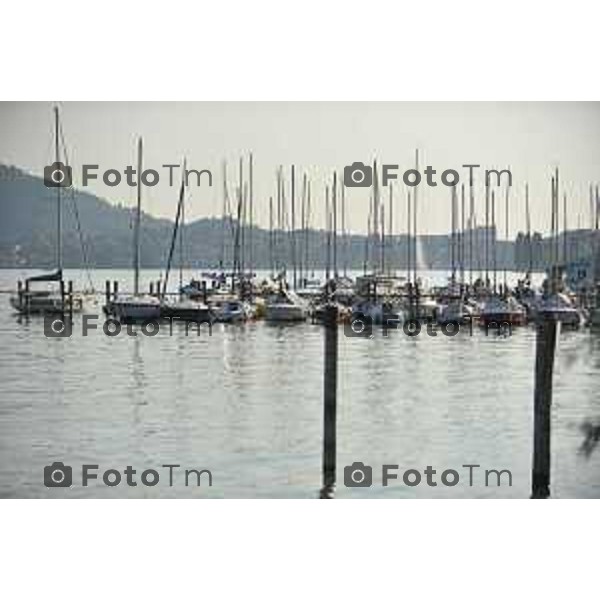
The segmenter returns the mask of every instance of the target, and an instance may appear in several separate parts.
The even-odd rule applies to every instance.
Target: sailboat
[[[285,290],[267,300],[265,311],[265,320],[268,322],[282,322],[305,321],[308,315],[308,309],[304,302],[294,292]]]
[[[238,299],[232,298],[221,302],[214,310],[216,320],[223,323],[239,323],[244,322],[255,317],[256,312],[253,306],[249,303]]]
[[[563,325],[563,327],[572,328],[576,329],[582,324],[582,317],[581,313],[576,306],[575,307],[567,294],[563,292],[556,291],[542,298],[537,307],[537,314],[543,314],[552,318]]]
[[[12,307],[20,314],[46,314],[53,313],[63,314],[67,312],[80,312],[83,307],[82,296],[71,294],[65,297],[65,287],[63,277],[62,237],[62,202],[61,195],[62,187],[58,184],[55,188],[56,192],[57,207],[56,270],[50,273],[30,277],[25,280],[25,290],[20,290],[18,294],[10,297],[9,301]],[[61,132],[60,117],[58,107],[54,107],[55,125],[55,163],[61,163],[60,144]],[[60,289],[30,290],[31,283],[43,283],[58,283]],[[58,174],[64,176],[60,171],[55,171],[52,175]],[[63,181],[57,178],[56,183]]]
[[[590,327],[596,330],[600,329],[600,290],[597,288],[595,295],[595,306],[591,309],[589,317],[589,323]]]
[[[278,293],[272,295],[267,299],[265,307],[265,320],[269,322],[284,322],[305,321],[308,315],[308,306],[296,293],[286,288],[284,282],[280,280],[280,288]]]
[[[544,315],[560,322],[565,327],[578,328],[582,320],[581,313],[566,293],[566,288],[562,276],[562,271],[559,265],[559,201],[560,195],[559,180],[559,172],[557,167],[552,178],[551,193],[553,252],[553,263],[549,271],[547,279],[544,283],[542,297],[536,307],[536,315]],[[562,263],[566,264],[567,258],[566,237],[567,233],[566,220],[566,204],[564,214],[565,224],[563,233],[565,245]]]
[[[491,325],[506,324],[521,326],[526,324],[527,319],[527,315],[525,310],[514,297],[508,295],[504,297],[499,295],[491,295],[484,303],[479,314],[479,321],[480,325],[487,327]]]
[[[491,249],[488,245],[489,229],[486,233],[486,245],[491,252],[492,264],[493,286],[490,294],[489,285],[487,291],[489,295],[481,305],[479,316],[479,324],[486,328],[491,325],[506,324],[513,326],[525,325],[527,321],[527,314],[525,308],[509,293],[505,271],[504,278],[504,285],[500,287],[502,293],[498,293],[497,280],[497,237],[495,191],[491,190],[491,204],[486,206],[486,224],[490,225],[488,217],[491,216],[491,224],[493,235]],[[508,187],[506,198],[506,227],[508,227]],[[488,280],[488,268],[487,261],[490,257],[489,252],[486,252],[486,284]],[[488,194],[489,186],[486,186],[486,203]],[[509,233],[506,229],[506,238]],[[491,208],[491,214],[487,211]]]
[[[133,294],[120,295],[108,302],[104,308],[104,312],[108,315],[124,322],[140,321],[158,319],[161,313],[161,307],[159,298],[146,294],[140,294],[139,287],[140,253],[140,233],[142,189],[141,174],[143,170],[143,144],[141,136],[138,141],[138,175],[137,198],[134,226],[133,266],[134,276],[133,285],[134,289]]]
[[[600,328],[600,250],[598,242],[600,214],[600,198],[598,194],[598,186],[596,186],[595,193],[595,200],[593,200],[593,217],[595,217],[593,225],[594,229],[593,245],[594,267],[594,275],[596,283],[595,294],[595,305],[590,312],[589,323],[592,328],[596,329]]]
[[[166,297],[166,293],[173,255],[178,234],[179,236],[180,260],[179,258],[180,270],[179,285],[180,291],[183,287],[182,283],[183,255],[183,246],[184,248],[182,225],[183,227],[185,196],[185,182],[186,164],[184,160],[180,191],[176,215],[168,258],[164,285],[164,289],[161,300],[160,313],[162,317],[179,319],[186,321],[204,323],[208,323],[214,321],[214,315],[208,306],[200,300],[192,299],[188,296],[182,293],[177,299],[169,301]]]
[[[464,231],[462,231],[459,238],[457,231],[457,205],[458,199],[455,185],[451,189],[451,234],[450,243],[451,249],[451,276],[442,301],[437,312],[436,319],[440,325],[453,324],[461,324],[470,319],[473,313],[463,299],[464,277],[461,247],[458,248],[458,255],[461,266],[461,280],[460,285],[457,279],[456,257],[457,255],[457,244],[460,238],[461,245],[464,237]],[[464,185],[462,191],[463,225],[464,227]]]
[[[402,322],[405,317],[405,313],[398,299],[403,279],[396,276],[391,269],[386,272],[385,255],[386,244],[385,235],[385,215],[384,202],[380,195],[377,161],[373,161],[373,184],[367,223],[367,235],[365,239],[364,275],[356,278],[350,316],[351,322],[363,320],[365,317],[373,323],[379,325]],[[389,216],[393,215],[390,209]]]

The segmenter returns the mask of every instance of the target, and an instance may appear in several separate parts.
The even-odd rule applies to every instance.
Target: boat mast
[[[186,164],[184,160],[183,166],[184,165],[183,169],[175,221],[172,234],[167,263],[163,290],[162,294],[163,300],[168,290],[167,289],[170,272],[178,233],[181,236],[179,229],[182,222],[185,192],[185,170]],[[180,238],[180,252],[182,252],[181,237]],[[181,280],[181,274],[180,276],[180,282]]]
[[[288,210],[286,204],[285,181],[283,166],[281,166],[281,232],[282,230],[281,239],[282,269],[285,274],[285,281],[287,285],[287,277],[288,265],[290,258],[290,233],[288,217]]]
[[[296,290],[297,286],[297,276],[296,253],[296,242],[295,219],[295,165],[291,165],[291,170],[291,241],[291,255],[293,275],[293,289]]]
[[[139,281],[140,259],[140,233],[142,182],[141,178],[142,172],[143,159],[142,155],[143,149],[143,144],[141,136],[138,140],[138,170],[137,201],[134,225],[134,262],[133,266],[134,270],[134,295],[139,295]]]
[[[411,213],[411,195],[409,190],[407,190],[407,229],[406,238],[407,260],[407,282],[410,283],[411,281],[411,249],[412,245],[411,232],[411,222],[412,218]]]
[[[270,274],[273,278],[274,271],[273,266],[273,198],[271,195],[269,198],[269,234],[268,238],[269,248],[269,254]]]
[[[221,229],[221,241],[220,264],[219,264],[221,272],[224,272],[225,256],[225,243],[226,235],[227,211],[228,213],[227,204],[227,172],[226,161],[223,161],[223,191],[222,206]]]
[[[61,185],[56,185],[57,205],[57,246],[56,250],[57,254],[57,268],[60,273],[60,277],[62,278],[63,259],[62,252],[62,227],[61,192]],[[59,142],[60,132],[60,123],[59,110],[57,106],[54,107],[55,119],[55,162],[60,162],[60,146]]]
[[[599,188],[596,184],[595,193],[595,230],[599,230],[600,220],[600,201]]]
[[[418,204],[418,185],[416,185],[414,189],[413,207],[414,235],[414,251],[413,255],[414,267],[414,284],[417,285],[417,279],[418,275],[417,271],[418,267],[417,244],[418,244],[417,237],[417,233],[418,229],[417,226]],[[419,152],[416,148],[415,155],[415,168],[418,173],[419,167]]]
[[[275,268],[276,272],[279,272],[281,263],[280,250],[280,244],[282,236],[282,196],[281,165],[277,171],[276,177],[277,183],[277,214],[276,225],[274,231],[275,264]]]
[[[332,227],[333,249],[333,275],[336,279],[338,275],[337,266],[337,173],[335,170],[333,176],[332,199]]]
[[[487,291],[489,287],[489,245],[490,213],[489,179],[486,179],[485,202],[485,239],[484,252],[485,274],[485,287]]]
[[[509,194],[510,186],[507,184],[505,199],[505,239],[508,243],[509,229]],[[505,294],[507,289],[507,269],[506,256],[504,262],[503,279],[503,283]]]
[[[566,273],[566,268],[568,260],[568,254],[567,233],[568,229],[567,214],[567,196],[566,191],[563,195],[563,260]]]
[[[469,239],[469,285],[472,286],[473,284],[473,248],[474,226],[475,221],[474,208],[474,193],[472,177],[471,175],[469,186],[470,190],[470,198]]]
[[[456,223],[456,187],[455,185],[451,187],[451,234],[450,238],[451,256],[451,282],[453,287],[456,280],[456,262],[455,258],[456,250],[455,252],[456,241],[455,237]]]
[[[300,226],[300,230],[299,259],[299,276],[302,287],[303,285],[303,281],[306,277],[305,272],[306,268],[305,259],[305,249],[306,237],[305,233],[306,229],[306,200],[307,178],[306,172],[303,171],[302,180]]]
[[[558,168],[556,168],[555,175],[555,195],[554,197],[555,209],[555,264],[558,268],[559,260],[560,260],[559,253],[559,212],[559,177]]]
[[[254,268],[254,251],[253,247],[254,237],[254,204],[253,181],[253,154],[251,152],[249,158],[249,179],[248,183],[249,191],[249,230],[248,234],[249,256],[249,266],[250,276],[252,279],[252,275]]]
[[[492,189],[491,196],[491,209],[492,229],[493,233],[492,244],[492,255],[493,277],[493,290],[495,295],[497,288],[497,259],[496,252],[497,250],[496,221],[495,191]]]
[[[325,189],[325,193],[326,229],[326,245],[327,243],[326,252],[326,282],[328,282],[330,278],[330,270],[331,248],[330,221],[329,194],[329,187],[326,183]]]
[[[387,242],[385,234],[385,203],[382,197],[380,204],[380,214],[381,236],[381,273],[384,274],[386,266],[385,259],[386,258],[385,254],[386,244]]]
[[[382,242],[380,232],[381,222],[381,215],[377,167],[377,163],[374,159],[373,168],[373,235],[374,247],[373,251],[374,263],[374,275],[377,271],[382,272],[384,259]]]
[[[366,275],[369,267],[369,256],[370,258],[369,248],[371,241],[371,235],[372,201],[372,194],[371,196],[369,206],[369,210],[367,222],[367,233],[364,240],[364,246],[363,269],[363,275]]]
[[[527,279],[530,279],[532,270],[533,262],[533,251],[531,233],[530,207],[529,204],[529,188],[527,183],[525,189],[525,196],[526,218],[527,235],[528,245],[528,264]]]
[[[461,219],[460,226],[459,245],[460,253],[459,252],[460,261],[459,259],[460,269],[461,295],[462,297],[465,280],[465,188],[463,183],[461,189]]]
[[[388,208],[388,248],[390,252],[388,256],[388,264],[391,264],[391,250],[393,246],[393,190],[393,185],[391,182],[389,187]]]
[[[181,202],[181,219],[179,235],[179,252],[180,256],[179,265],[179,289],[181,290],[183,286],[183,277],[184,255],[184,237],[185,215],[185,199],[182,195]],[[183,169],[183,179],[185,182],[186,172],[186,161],[184,158]],[[184,188],[185,184],[184,182],[182,186]]]
[[[552,277],[554,277],[554,267],[555,253],[554,249],[555,245],[554,241],[555,229],[555,202],[554,198],[555,194],[555,184],[554,175],[551,178],[551,228],[549,240],[550,249],[550,253],[549,253],[552,272]]]
[[[589,188],[590,218],[590,230],[593,230],[595,225],[595,210],[594,195],[594,191],[593,184],[590,184]]]
[[[311,220],[311,182],[312,181],[308,180],[307,185],[307,195],[306,218],[306,246],[305,250],[306,256],[306,268],[308,272],[308,267],[311,257],[310,249],[309,246],[310,242],[309,235],[309,231]],[[311,272],[311,277],[314,277],[314,263],[313,261]]]
[[[343,272],[345,278],[347,276],[348,256],[348,238],[347,234],[346,225],[345,186],[342,180],[341,189],[341,215],[342,225],[343,251]]]
[[[237,266],[236,270],[237,274],[239,289],[241,294],[241,287],[243,271],[243,259],[245,238],[244,231],[244,192],[243,169],[243,157],[240,155],[239,162],[239,166],[238,175],[239,179],[238,186],[238,213],[237,224],[238,238],[236,254],[237,252]]]
[[[240,162],[240,185],[237,191],[238,193],[235,226],[233,259],[232,280],[232,291],[235,292],[236,277],[238,279],[239,293],[241,293],[241,270],[240,247],[241,241],[240,241],[242,226],[242,216],[243,195],[241,174],[241,160]]]

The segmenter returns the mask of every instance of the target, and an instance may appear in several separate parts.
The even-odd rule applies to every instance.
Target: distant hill
[[[0,165],[0,268],[20,267],[51,268],[55,266],[56,220],[56,203],[55,190],[45,187],[42,179],[14,167]],[[133,238],[132,232],[133,214],[132,209],[110,203],[89,193],[74,189],[65,191],[63,205],[63,255],[65,268],[78,268],[85,264],[75,215],[77,210],[89,266],[100,268],[127,268],[132,264]],[[231,227],[220,219],[203,218],[187,224],[184,230],[186,265],[193,267],[216,267],[223,259],[226,267],[231,266],[232,246]],[[142,217],[141,240],[141,266],[149,268],[162,268],[166,263],[173,223],[144,213]],[[254,227],[251,233],[246,229],[246,264],[252,263],[255,268],[269,268],[274,253],[276,263],[291,265],[292,245],[290,233],[278,232],[276,250],[272,254],[269,231]],[[432,268],[448,268],[450,264],[450,238],[444,235],[421,237],[420,264]],[[365,236],[349,235],[345,243],[338,233],[338,267],[362,268],[365,258]],[[327,234],[321,230],[309,230],[308,235],[308,268],[323,268],[327,260]],[[407,245],[405,235],[399,235],[387,241],[386,262],[400,269],[406,267]],[[514,242],[498,242],[497,259],[498,268],[514,266]],[[304,233],[297,232],[296,237],[297,262],[306,260]],[[485,236],[479,232],[474,253],[480,261]],[[370,252],[373,261],[376,248],[371,247]],[[252,238],[252,251],[248,244]]]

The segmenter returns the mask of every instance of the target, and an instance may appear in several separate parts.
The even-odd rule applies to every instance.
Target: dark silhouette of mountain
[[[18,267],[53,268],[56,263],[56,241],[57,219],[55,190],[45,187],[42,178],[31,175],[15,167],[0,165],[0,268]],[[132,223],[134,215],[131,208],[113,204],[84,191],[69,189],[63,191],[63,261],[66,268],[84,267],[84,252],[90,267],[103,268],[128,268],[132,265],[133,243]],[[219,219],[203,218],[184,225],[185,265],[192,267],[217,267],[221,264],[231,269],[233,250],[233,223]],[[261,268],[286,265],[291,269],[294,244],[290,233],[277,232],[272,236],[266,229],[246,228],[241,241],[245,265]],[[142,217],[141,238],[141,267],[162,268],[166,265],[173,225],[172,221],[144,213]],[[310,230],[307,235],[299,231],[295,235],[296,264],[307,264],[309,269],[322,269],[327,264],[328,250],[331,262],[334,253],[324,230]],[[446,235],[427,235],[420,238],[419,267],[446,268],[450,267],[450,238]],[[345,238],[338,232],[337,269],[363,267],[367,255],[364,235],[349,235]],[[386,240],[385,263],[399,269],[406,268],[407,240],[404,234]],[[514,267],[514,242],[499,241],[497,245],[497,268]],[[486,230],[479,228],[475,234],[474,267],[479,268],[485,242]],[[372,265],[380,261],[381,249],[376,243],[368,246],[368,262]],[[494,230],[487,230],[491,240],[495,237]]]

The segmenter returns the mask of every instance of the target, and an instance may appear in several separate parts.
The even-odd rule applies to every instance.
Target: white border
[[[598,10],[593,2],[571,1],[506,0],[501,3],[484,3],[479,0],[439,0],[394,2],[378,0],[305,0],[296,3],[267,0],[133,2],[106,0],[99,2],[23,0],[2,5],[2,94],[4,99],[93,100],[208,100],[335,100],[508,100],[579,100],[599,98],[600,80],[596,77],[598,48]]]
[[[575,1],[482,3],[478,1],[378,2],[305,0],[301,2],[130,2],[107,0],[100,2],[13,2],[2,5],[2,95],[5,100],[263,99],[326,100],[471,99],[578,100],[599,98],[597,17],[595,3]],[[373,502],[208,501],[204,502],[84,501],[6,501],[1,504],[3,595],[8,598],[159,598],[192,596],[282,598],[403,596],[458,598],[585,597],[596,591],[597,502],[530,503],[525,501]]]
[[[292,501],[93,501],[75,502],[67,501],[9,501],[4,504],[0,525],[2,532],[3,595],[7,598],[174,598],[197,597],[220,598],[365,598],[398,596],[412,598],[584,598],[593,593],[597,571],[595,526],[597,503],[585,502],[470,501],[454,502],[381,502],[359,501],[331,503]]]

